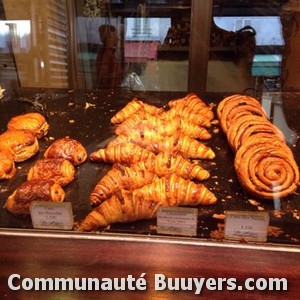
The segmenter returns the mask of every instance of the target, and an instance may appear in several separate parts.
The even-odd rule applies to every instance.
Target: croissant
[[[8,130],[0,135],[0,142],[1,148],[8,148],[12,152],[14,161],[17,162],[21,162],[26,160],[30,158],[35,155],[39,151],[39,147],[38,140],[32,132],[28,130],[19,130]]]
[[[57,140],[50,145],[46,150],[44,154],[44,158],[63,158],[69,160],[72,164],[76,166],[82,164],[87,158],[87,153],[85,149],[82,144],[78,141],[67,136],[67,137],[62,138]]]
[[[196,140],[180,134],[176,136],[161,137],[154,131],[148,131],[140,135],[132,136],[120,135],[109,143],[109,147],[118,145],[126,143],[131,143],[136,144],[143,148],[145,148],[155,153],[163,152],[167,151],[169,152],[178,151],[182,153],[186,158],[201,159],[213,159],[215,156],[215,154],[211,148]]]
[[[163,206],[196,206],[200,204],[205,205],[215,204],[216,200],[217,200],[214,194],[201,184],[197,184],[191,181],[185,180],[172,173],[170,176],[160,178],[151,183],[133,191],[133,192],[122,190],[115,194],[109,199],[105,201],[93,210],[83,221],[80,225],[78,231],[90,231],[105,227],[111,224],[119,222],[124,223],[144,219],[151,219],[156,217],[158,207]]]
[[[127,143],[108,146],[107,148],[100,149],[90,154],[90,158],[92,162],[118,163],[125,164],[129,165],[145,159],[150,159],[156,155],[149,150],[143,148],[138,145],[132,143],[126,142]]]
[[[53,180],[49,180],[37,179],[38,180],[27,181],[20,185],[8,198],[5,203],[4,208],[10,212],[14,214],[29,214],[30,204],[34,201],[48,201],[63,202],[65,195],[65,193],[61,186]]]
[[[68,184],[74,180],[75,173],[75,169],[73,165],[66,159],[55,158],[51,159],[51,158],[47,159],[46,158],[38,160],[33,164],[29,170],[27,177],[28,181],[36,179],[52,179],[56,181],[59,185],[64,186]]]
[[[39,113],[33,112],[34,113],[29,113],[21,115],[16,116],[14,117],[8,122],[7,127],[9,130],[22,129],[28,130],[34,133],[37,138],[39,139],[47,135],[49,129],[49,125],[43,115]]]
[[[147,160],[139,162],[131,166],[132,169],[137,170],[147,170],[156,174],[159,176],[165,176],[172,173],[176,174],[181,177],[185,179],[196,179],[201,181],[210,178],[210,173],[198,164],[194,163],[190,163],[189,161],[184,158],[177,152],[161,152],[152,159]]]
[[[211,138],[211,134],[207,130],[206,128],[199,126],[195,125],[189,121],[185,121],[179,118],[176,119],[171,122],[162,118],[155,116],[150,116],[145,119],[137,122],[133,125],[126,121],[121,124],[116,128],[115,133],[119,135],[123,134],[128,135],[133,131],[139,131],[141,132],[149,130],[155,130],[159,135],[164,136],[169,136],[180,133],[196,139],[207,140]]]
[[[10,179],[15,175],[16,171],[15,164],[13,158],[13,156],[10,150],[6,148],[1,149],[0,147],[0,180],[9,179]]]
[[[92,206],[98,206],[100,203],[109,198],[119,189],[133,190],[138,188],[153,181],[157,176],[153,173],[146,170],[139,170],[117,164],[115,164],[112,169],[108,171],[106,175],[99,181],[90,195],[90,201]]]

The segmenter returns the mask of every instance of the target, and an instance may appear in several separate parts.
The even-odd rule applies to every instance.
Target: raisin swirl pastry
[[[14,214],[29,214],[30,212],[29,208],[31,203],[34,201],[46,201],[63,202],[65,195],[65,193],[61,186],[53,180],[36,179],[38,180],[27,181],[20,185],[8,198],[5,203],[4,208],[10,212]]]
[[[286,144],[284,135],[278,128],[267,119],[262,108],[257,100],[248,96],[238,95],[232,95],[221,101],[217,109],[217,112],[220,119],[220,124],[235,155],[234,166],[240,183],[249,194],[265,199],[283,198],[293,193],[297,189],[299,182],[299,170],[291,150]]]
[[[13,155],[14,162],[21,162],[26,160],[30,158],[36,154],[39,150],[39,146],[38,141],[35,135],[31,131],[27,130],[20,130],[14,129],[16,130],[8,130],[0,135],[0,142],[1,148],[5,148],[10,149]]]
[[[15,175],[16,171],[15,165],[11,151],[8,149],[3,148],[2,150],[0,147],[0,180],[10,179]]]
[[[34,133],[37,138],[39,139],[47,135],[49,129],[49,125],[46,120],[44,116],[40,113],[32,112],[33,113],[22,114],[24,115],[19,115],[14,117],[8,122],[7,127],[9,130],[18,129],[23,129],[28,130]]]
[[[51,159],[39,159],[33,164],[29,170],[27,177],[28,181],[36,179],[52,179],[56,181],[59,185],[64,186],[70,183],[74,180],[75,172],[75,168],[72,163],[71,163],[66,159],[55,158]]]
[[[62,138],[55,141],[47,148],[44,154],[44,158],[63,158],[69,160],[73,165],[77,166],[83,163],[87,158],[87,153],[85,149],[82,144],[78,141],[67,136],[67,137]]]

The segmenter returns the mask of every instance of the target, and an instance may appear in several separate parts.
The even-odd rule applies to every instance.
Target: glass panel
[[[80,72],[86,88],[111,88],[120,87],[131,90],[164,91],[186,91],[188,80],[188,58],[191,10],[191,1],[148,1],[143,4],[135,1],[112,1],[108,3],[98,0],[97,9],[93,9],[95,1],[77,1],[76,12],[78,46],[78,59]]]

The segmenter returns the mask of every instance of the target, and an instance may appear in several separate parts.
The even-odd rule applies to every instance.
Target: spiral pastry
[[[217,109],[217,114],[220,120],[220,124],[227,137],[228,142],[230,146],[235,153],[235,158],[234,165],[239,181],[243,187],[248,193],[258,197],[266,199],[283,198],[291,194],[296,190],[299,183],[299,170],[291,150],[286,144],[284,135],[277,127],[268,120],[262,108],[257,100],[248,96],[238,95],[232,95],[221,101]]]

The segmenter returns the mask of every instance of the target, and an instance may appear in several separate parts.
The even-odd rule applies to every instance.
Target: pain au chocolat
[[[69,160],[72,164],[76,166],[82,164],[87,158],[87,153],[83,145],[78,141],[67,136],[67,137],[62,138],[55,141],[47,148],[44,154],[45,159],[46,158],[63,158]]]
[[[10,130],[19,129],[23,129],[28,130],[34,133],[35,136],[39,139],[47,135],[49,129],[49,125],[46,120],[44,116],[40,113],[32,112],[33,113],[29,113],[12,117],[8,123],[6,127]]]
[[[1,148],[7,148],[12,152],[14,161],[17,162],[21,162],[26,160],[30,158],[36,154],[39,150],[39,146],[38,141],[36,137],[32,132],[28,130],[23,130],[16,129],[12,130],[8,130],[0,135],[0,142]]]
[[[37,180],[27,181],[20,185],[8,198],[4,206],[5,209],[14,214],[30,214],[30,204],[34,201],[46,201],[63,202],[65,195],[65,193],[61,186],[53,180],[46,179],[35,179]]]

